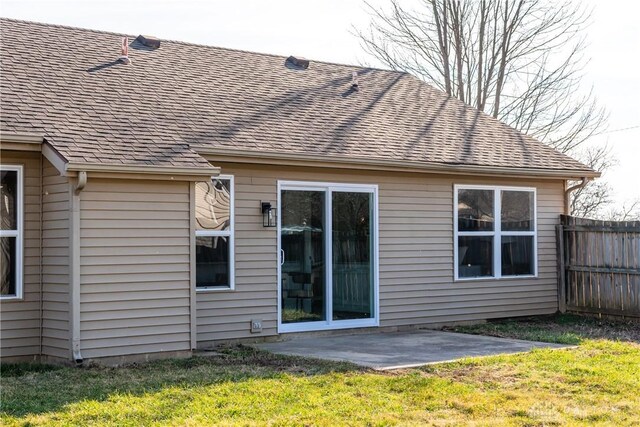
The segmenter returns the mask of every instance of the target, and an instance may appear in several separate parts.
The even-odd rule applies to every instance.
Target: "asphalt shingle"
[[[472,108],[405,73],[312,61],[306,71],[285,66],[285,57],[162,40],[160,49],[150,50],[130,36],[130,66],[118,62],[122,35],[53,25],[1,19],[0,89],[2,106],[0,129],[5,132],[39,132],[71,163],[112,163],[182,167],[205,167],[209,164],[196,151],[211,148],[272,153],[304,154],[312,158],[335,156],[419,162],[444,165],[470,165],[524,169],[529,168],[578,172],[592,169]],[[359,91],[350,90],[352,71],[359,72]]]

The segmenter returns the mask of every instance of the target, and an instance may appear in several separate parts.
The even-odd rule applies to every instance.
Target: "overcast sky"
[[[133,34],[150,34],[158,37],[210,45],[285,55],[296,54],[312,59],[351,64],[358,64],[367,59],[352,32],[352,26],[365,27],[369,18],[364,12],[362,0],[228,0],[224,1],[116,0],[60,0],[0,0],[0,16]],[[608,143],[620,163],[603,177],[613,185],[617,204],[632,198],[640,198],[640,47],[639,2],[616,0],[600,1],[588,0],[594,8],[593,21],[588,34],[590,44],[586,53],[591,57],[585,80],[585,89],[592,85],[597,98],[610,112],[608,131],[595,138],[594,143]],[[373,4],[387,5],[387,0],[369,0]]]

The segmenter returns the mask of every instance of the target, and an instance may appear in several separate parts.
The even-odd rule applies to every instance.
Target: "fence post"
[[[566,313],[566,278],[565,261],[564,238],[564,228],[562,224],[556,225],[557,245],[557,257],[558,279],[558,309],[560,313]]]

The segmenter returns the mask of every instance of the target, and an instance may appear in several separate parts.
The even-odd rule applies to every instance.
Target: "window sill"
[[[539,275],[518,275],[516,276],[512,276],[490,277],[480,277],[458,278],[454,278],[454,282],[461,282],[484,281],[508,281],[524,279],[537,279]]]
[[[220,292],[224,292],[235,291],[235,287],[203,287],[199,288],[196,288],[196,293],[201,293]]]
[[[21,296],[1,296],[0,298],[0,302],[23,301],[25,299]]]

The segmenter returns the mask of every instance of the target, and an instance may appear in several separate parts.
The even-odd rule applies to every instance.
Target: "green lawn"
[[[640,346],[635,337],[639,324],[609,324],[598,326],[598,322],[564,316],[535,321],[499,323],[463,328],[468,332],[529,337],[578,344],[577,348],[558,350],[538,350],[525,354],[474,359],[422,368],[382,373],[343,364],[276,356],[241,347],[227,348],[217,356],[158,362],[120,368],[44,368],[30,365],[3,365],[2,370],[2,425],[242,425],[452,425],[465,424],[488,425],[562,425],[571,424],[640,425]],[[598,328],[617,339],[611,340],[597,334]]]

